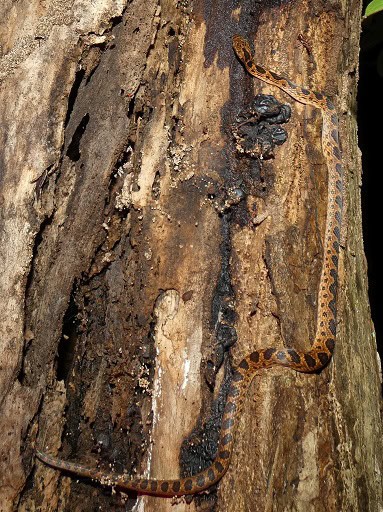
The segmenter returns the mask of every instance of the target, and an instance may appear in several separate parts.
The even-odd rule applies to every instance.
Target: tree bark
[[[170,0],[112,1],[31,0],[27,5],[6,1],[0,7],[3,23],[0,35],[1,194],[0,293],[2,305],[0,353],[0,511],[83,511],[100,510],[171,511],[379,511],[382,507],[382,439],[379,366],[368,301],[366,264],[363,251],[360,198],[361,168],[356,136],[356,87],[361,3],[337,1],[194,2]],[[275,368],[259,372],[251,386],[240,421],[231,466],[217,487],[191,501],[119,494],[87,481],[68,477],[35,461],[35,447],[90,465],[158,478],[176,478],[208,465],[215,452],[225,394],[233,367],[250,351],[265,346],[309,348],[315,334],[317,289],[321,268],[328,174],[320,142],[321,116],[317,110],[298,104],[284,93],[247,75],[232,51],[231,38],[237,32],[253,41],[258,62],[298,83],[333,96],[339,116],[343,156],[348,179],[348,225],[341,261],[337,347],[332,362],[320,374],[308,375]],[[292,106],[292,119],[283,126],[289,137],[267,161],[239,153],[233,129],[258,93],[267,93]]]

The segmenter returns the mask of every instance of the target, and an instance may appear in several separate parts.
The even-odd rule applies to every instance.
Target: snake
[[[257,370],[274,366],[280,366],[304,373],[318,372],[328,364],[333,354],[336,335],[338,274],[344,194],[344,175],[338,130],[338,117],[333,102],[325,95],[300,86],[281,76],[257,64],[253,59],[249,42],[239,35],[234,35],[233,40],[233,48],[238,58],[250,75],[279,88],[300,103],[320,109],[322,116],[322,128],[321,143],[327,166],[327,180],[328,184],[326,217],[323,244],[323,262],[319,282],[315,339],[308,351],[298,351],[293,348],[262,348],[254,351],[242,359],[233,372],[222,419],[218,447],[215,458],[210,466],[196,474],[176,479],[153,479],[140,477],[134,478],[121,473],[107,472],[73,462],[69,462],[40,451],[35,452],[39,460],[53,468],[78,476],[92,479],[102,485],[115,487],[123,491],[132,491],[141,494],[169,497],[196,494],[207,489],[220,480],[228,469],[232,454],[236,429],[247,390]]]

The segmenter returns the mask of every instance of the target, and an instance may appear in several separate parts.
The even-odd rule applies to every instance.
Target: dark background
[[[381,357],[383,357],[383,284],[382,252],[383,212],[382,180],[383,160],[383,11],[364,20],[362,26],[360,62],[360,74],[358,92],[358,133],[359,145],[362,152],[363,175],[362,196],[362,204],[364,243],[368,265],[369,293],[372,315],[376,331],[378,348]],[[370,1],[364,1],[364,9]]]

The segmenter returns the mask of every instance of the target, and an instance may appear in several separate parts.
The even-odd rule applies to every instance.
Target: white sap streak
[[[183,381],[181,386],[181,390],[183,391],[185,390],[188,383],[188,379],[190,371],[191,363],[190,359],[188,358],[188,354],[186,350],[184,350],[184,353],[183,378],[184,376]]]

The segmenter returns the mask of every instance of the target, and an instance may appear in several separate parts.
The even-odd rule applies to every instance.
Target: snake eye
[[[246,63],[252,64],[251,63],[251,59],[252,61],[250,53],[246,50],[248,49],[242,48],[243,57]]]

